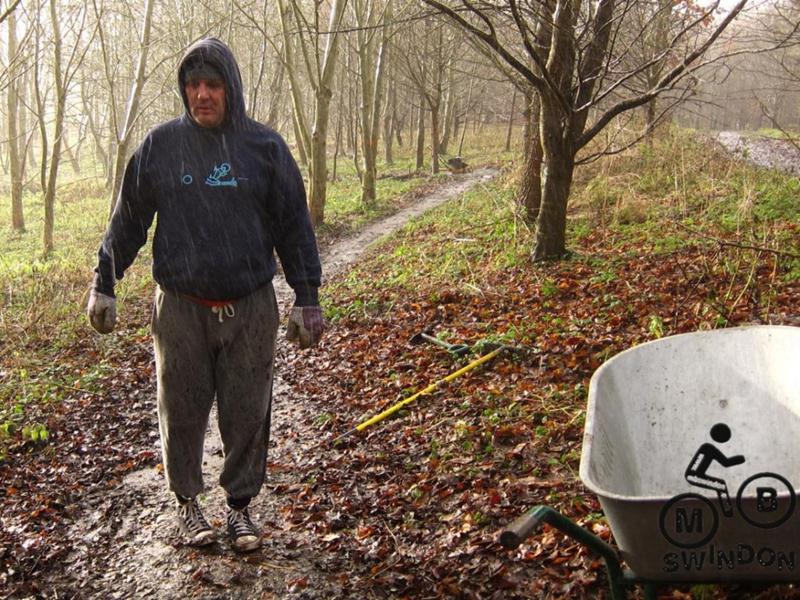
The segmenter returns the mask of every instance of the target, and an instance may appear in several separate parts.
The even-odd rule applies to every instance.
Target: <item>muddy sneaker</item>
[[[260,547],[261,543],[260,535],[250,517],[248,507],[239,510],[229,507],[227,515],[228,535],[235,551],[244,552],[255,550]]]
[[[201,511],[196,499],[189,499],[184,502],[178,499],[177,506],[178,525],[181,532],[186,538],[186,544],[193,546],[205,546],[214,542],[216,536],[214,531],[206,520]]]

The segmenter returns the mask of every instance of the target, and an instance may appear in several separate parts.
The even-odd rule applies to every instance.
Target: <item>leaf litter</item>
[[[689,242],[668,253],[655,251],[646,235],[631,241],[599,230],[580,237],[573,260],[539,266],[518,260],[498,269],[488,260],[472,263],[470,276],[385,287],[387,263],[400,247],[423,246],[433,254],[461,234],[425,225],[381,244],[359,265],[355,277],[334,276],[332,308],[343,307],[320,346],[307,352],[279,346],[280,389],[276,390],[276,412],[267,484],[256,506],[267,536],[264,549],[241,559],[220,543],[203,552],[183,547],[170,530],[170,501],[159,478],[142,473],[159,471],[150,340],[131,335],[112,375],[94,394],[77,392],[43,412],[51,436],[46,445],[26,443],[14,448],[0,465],[0,582],[3,596],[263,598],[599,598],[607,596],[603,565],[583,547],[547,526],[512,553],[497,544],[497,531],[535,503],[549,504],[607,541],[614,542],[596,499],[582,486],[577,474],[588,380],[597,366],[618,352],[657,336],[718,326],[768,322],[795,325],[800,286],[775,255]],[[363,420],[467,363],[431,346],[409,344],[412,334],[428,329],[448,333],[451,342],[472,344],[490,338],[519,346],[523,351],[507,354],[424,397],[398,415],[335,444],[331,441]],[[746,254],[754,269],[732,274],[725,264]],[[90,348],[75,348],[67,359],[76,365]],[[135,313],[147,316],[146,298]],[[159,548],[148,561],[146,548]],[[690,597],[676,590],[670,597]]]

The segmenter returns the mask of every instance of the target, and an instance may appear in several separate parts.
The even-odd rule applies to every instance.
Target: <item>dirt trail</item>
[[[237,556],[223,539],[207,549],[198,550],[181,545],[174,523],[173,498],[165,488],[162,474],[156,469],[144,469],[130,474],[114,490],[83,499],[82,507],[87,517],[71,529],[77,548],[66,560],[63,573],[53,574],[55,587],[75,590],[79,596],[111,598],[327,598],[341,596],[336,574],[326,567],[324,557],[282,522],[276,498],[270,492],[271,487],[298,484],[292,473],[293,456],[299,451],[292,425],[296,420],[307,418],[297,398],[288,398],[287,388],[281,381],[279,363],[276,383],[268,484],[251,506],[254,518],[266,532],[264,549],[243,557]],[[354,263],[370,244],[428,210],[493,177],[497,171],[485,168],[453,179],[407,208],[368,227],[356,236],[336,243],[324,252],[322,258],[325,277],[330,278]],[[206,492],[200,499],[207,517],[220,531],[224,529],[224,494],[217,483],[222,461],[222,448],[213,413],[205,444],[204,473]],[[287,306],[293,295],[284,280],[278,279],[275,286],[280,306]]]

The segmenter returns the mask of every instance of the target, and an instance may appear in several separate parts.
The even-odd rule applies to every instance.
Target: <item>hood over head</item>
[[[218,39],[209,37],[197,41],[187,49],[180,63],[178,71],[178,82],[181,95],[187,116],[190,116],[189,107],[185,91],[186,77],[188,72],[198,69],[210,72],[214,70],[221,74],[225,84],[226,98],[226,115],[223,124],[239,128],[243,127],[247,121],[241,76],[239,68],[233,53],[227,45]]]

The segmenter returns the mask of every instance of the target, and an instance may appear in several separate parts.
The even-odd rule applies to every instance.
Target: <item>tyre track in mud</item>
[[[115,489],[86,496],[80,503],[84,516],[71,527],[70,535],[75,541],[75,549],[64,561],[62,571],[51,574],[45,587],[64,591],[73,597],[132,598],[320,598],[341,597],[342,591],[333,565],[313,547],[301,541],[279,514],[279,499],[269,492],[271,487],[298,483],[290,469],[299,447],[292,423],[302,415],[302,401],[288,397],[288,388],[282,381],[278,361],[275,378],[272,435],[267,482],[262,492],[251,504],[251,514],[265,533],[263,549],[247,555],[236,555],[222,536],[220,540],[206,549],[199,550],[182,545],[174,523],[173,496],[167,491],[160,468],[144,469],[129,473]],[[392,233],[414,218],[496,175],[497,169],[483,168],[453,178],[397,213],[366,227],[355,236],[338,241],[321,253],[325,281],[342,272],[357,261],[368,247],[382,236]],[[206,437],[203,469],[206,490],[200,497],[206,518],[224,534],[224,493],[217,483],[223,455],[214,410]],[[275,280],[276,295],[285,312],[292,300],[291,290],[282,278]],[[279,334],[278,355],[284,342],[282,330]]]

